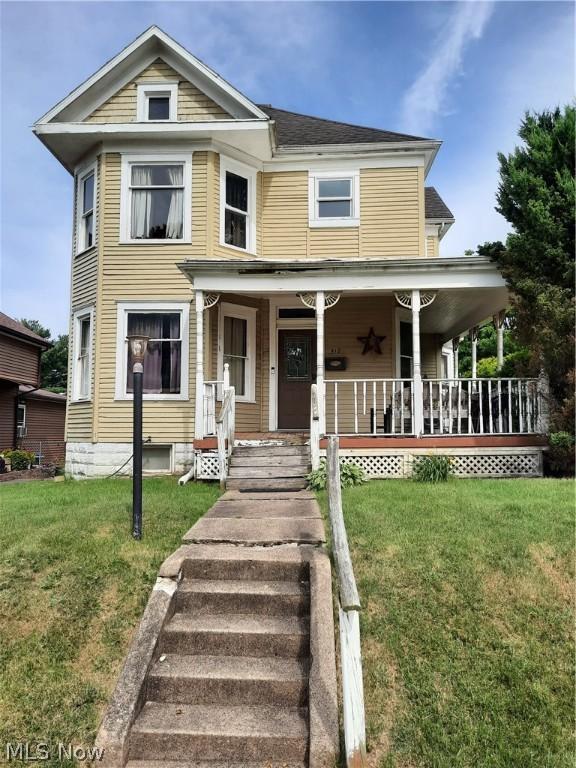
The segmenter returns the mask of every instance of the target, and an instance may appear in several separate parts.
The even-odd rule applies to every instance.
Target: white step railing
[[[391,379],[330,379],[325,381],[326,434],[353,435],[411,435],[414,430],[414,391],[412,379]]]
[[[216,406],[219,390],[221,391],[224,384],[223,380],[204,381],[203,410],[203,432],[204,436],[214,436],[216,433]]]
[[[234,387],[226,387],[223,392],[222,405],[219,413],[216,419],[216,429],[218,453],[219,465],[219,477],[221,486],[224,487],[228,476],[229,460],[233,450],[235,435],[235,391]]]
[[[337,436],[329,436],[326,455],[327,465],[327,483],[333,554],[336,568],[339,594],[339,628],[344,734],[346,754],[346,763],[349,768],[362,768],[366,763],[365,717],[359,619],[360,601],[352,565],[343,514],[340,482],[339,441]]]
[[[537,434],[545,432],[547,428],[545,416],[546,410],[541,380],[514,378],[500,379],[479,378],[475,379],[432,379],[423,381],[423,435]]]
[[[310,418],[310,444],[311,462],[312,470],[317,470],[320,465],[320,432],[318,386],[317,384],[311,384],[311,391]]]

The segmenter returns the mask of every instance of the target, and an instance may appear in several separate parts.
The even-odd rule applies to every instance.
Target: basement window
[[[172,466],[172,445],[143,444],[142,467],[143,471],[152,473],[167,472],[171,472]]]

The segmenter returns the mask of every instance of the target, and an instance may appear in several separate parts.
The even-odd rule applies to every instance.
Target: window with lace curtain
[[[124,240],[130,242],[190,242],[190,185],[190,160],[186,158],[166,157],[166,161],[125,159],[123,170],[123,197],[121,205],[121,214]]]

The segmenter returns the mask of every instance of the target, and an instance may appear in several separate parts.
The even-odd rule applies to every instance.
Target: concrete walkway
[[[326,542],[323,522],[319,506],[313,494],[309,491],[271,491],[249,492],[227,491],[201,519],[183,536],[184,544],[201,543],[224,543],[251,546],[255,545],[266,546],[288,544],[301,544],[320,545]]]

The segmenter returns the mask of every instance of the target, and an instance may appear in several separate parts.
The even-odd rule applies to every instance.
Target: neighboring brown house
[[[40,388],[40,369],[42,353],[51,346],[47,340],[34,333],[17,321],[0,311],[0,451],[10,448],[20,447],[35,453],[40,461],[61,462],[65,452],[64,435],[66,399],[64,395],[49,392]]]

